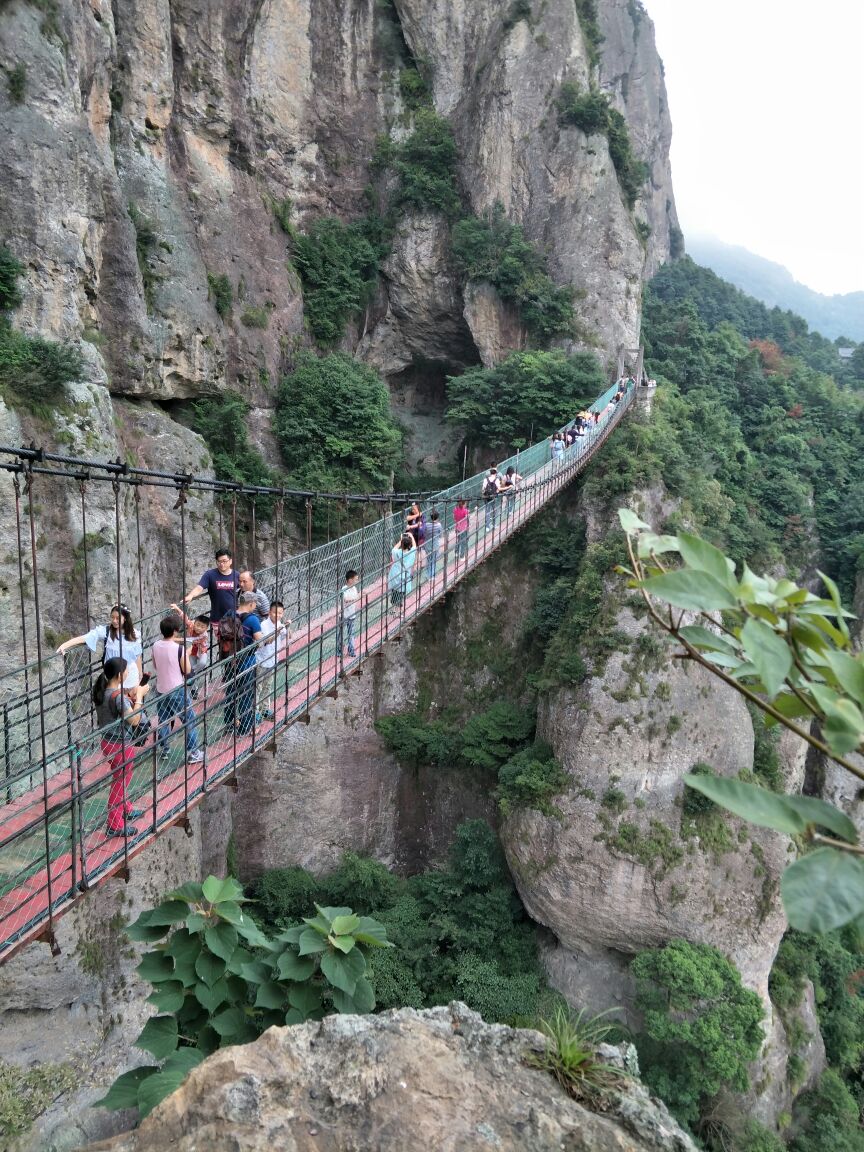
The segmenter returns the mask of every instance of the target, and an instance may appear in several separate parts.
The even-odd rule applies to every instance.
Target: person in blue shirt
[[[215,553],[216,567],[205,571],[199,582],[182,600],[180,604],[185,604],[207,592],[210,599],[210,622],[216,624],[227,614],[235,610],[239,585],[239,575],[233,568],[233,558],[229,549],[221,548]]]
[[[255,666],[258,642],[264,639],[260,620],[256,613],[256,592],[242,592],[236,614],[241,626],[236,653],[227,665],[231,673],[226,677],[225,730],[226,735],[231,735],[236,717],[238,735],[250,735],[255,721],[256,679]]]

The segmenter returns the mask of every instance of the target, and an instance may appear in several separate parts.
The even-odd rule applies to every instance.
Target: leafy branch
[[[659,535],[629,509],[618,510],[627,538],[630,567],[622,569],[642,596],[652,620],[681,646],[674,656],[700,665],[764,712],[767,726],[780,724],[862,781],[864,769],[849,756],[864,755],[864,659],[853,652],[847,620],[837,587],[829,577],[820,573],[829,597],[822,598],[788,580],[756,575],[745,564],[739,578],[734,561],[694,534]],[[811,797],[778,795],[739,780],[689,775],[685,783],[741,817],[799,838],[805,853],[785,871],[780,889],[790,924],[800,930],[825,932],[864,915],[864,855],[854,823],[836,807]],[[674,568],[662,559],[671,555],[681,562]]]

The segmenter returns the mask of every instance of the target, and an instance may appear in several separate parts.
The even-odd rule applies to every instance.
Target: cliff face
[[[668,114],[649,20],[609,0],[600,77],[632,119],[635,148],[653,169],[638,216],[647,216],[653,229],[647,258],[619,191],[605,141],[558,125],[555,102],[562,79],[587,85],[592,68],[572,0],[556,0],[514,24],[501,0],[470,4],[415,0],[376,5],[372,0],[241,0],[140,0],[120,6],[97,0],[82,6],[58,6],[49,22],[39,6],[11,0],[0,19],[0,60],[26,65],[27,93],[19,105],[2,96],[0,175],[5,239],[27,265],[27,299],[20,318],[24,325],[72,341],[96,330],[111,393],[169,399],[205,394],[226,384],[238,385],[255,404],[268,403],[261,368],[273,379],[283,367],[283,348],[302,328],[302,301],[271,206],[290,197],[297,222],[325,212],[348,216],[361,212],[376,136],[401,125],[398,70],[414,57],[429,72],[436,109],[452,121],[460,153],[460,174],[470,207],[480,212],[498,201],[549,253],[552,275],[586,292],[579,316],[607,351],[637,339],[641,276],[668,254],[668,228],[657,197],[670,199]],[[400,292],[422,301],[431,289],[405,282],[433,258],[435,225],[420,219],[405,224],[373,325],[409,327],[401,357],[465,359],[467,328],[436,349],[398,308]],[[223,323],[209,298],[207,276],[228,275],[239,303],[233,318]],[[154,231],[145,283],[135,249],[142,216]],[[270,311],[267,329],[246,328],[239,319],[244,303]],[[458,329],[463,308],[457,293],[438,302]],[[401,356],[395,348],[375,356],[390,373]]]

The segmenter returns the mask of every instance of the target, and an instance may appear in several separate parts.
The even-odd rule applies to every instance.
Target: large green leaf
[[[363,1014],[373,1012],[375,1005],[375,997],[373,987],[367,978],[364,976],[357,979],[353,996],[349,997],[344,993],[335,988],[332,994],[334,1003],[339,1013],[356,1013]],[[340,1002],[346,1006],[340,1006]]]
[[[290,985],[288,992],[288,998],[292,1008],[299,1012],[303,1020],[310,1019],[320,1019],[323,1015],[323,1006],[320,991],[308,982]],[[286,1016],[286,1023],[291,1023],[296,1021],[289,1021]]]
[[[354,937],[350,935],[340,936],[336,936],[330,935],[328,939],[329,944],[333,947],[344,953],[350,952],[355,946],[356,941]]]
[[[321,956],[321,971],[330,984],[353,997],[357,979],[365,973],[366,967],[365,959],[360,951],[356,950],[345,954],[329,950]]]
[[[171,978],[174,972],[174,961],[172,956],[166,952],[158,951],[152,951],[144,954],[136,969],[139,976],[144,980],[154,983]]]
[[[191,1069],[200,1064],[205,1057],[204,1053],[192,1048],[183,1048],[174,1053],[165,1063],[159,1072],[143,1081],[138,1091],[138,1102],[140,1118],[144,1119],[155,1107],[175,1091],[183,1082]]]
[[[284,931],[276,937],[277,941],[281,943],[287,943],[295,945],[299,945],[299,940],[305,929],[303,925],[294,925]]]
[[[618,508],[618,516],[622,529],[629,535],[645,530],[650,531],[650,526],[643,521],[637,514],[630,509],[626,508]]]
[[[678,535],[678,540],[681,556],[687,566],[692,569],[708,573],[713,576],[723,585],[731,590],[738,587],[734,575],[734,568],[719,549],[697,536],[681,531]]]
[[[202,949],[195,963],[196,973],[203,982],[211,986],[225,974],[226,962],[219,956],[214,955],[206,949]]]
[[[640,559],[647,559],[653,555],[657,556],[672,552],[680,551],[678,541],[675,536],[657,534],[653,532],[641,532],[638,538],[637,547],[637,554]]]
[[[278,1009],[285,1010],[286,1000],[286,989],[272,980],[259,985],[254,1004],[255,1008],[268,1009]]]
[[[210,903],[215,905],[226,902],[241,903],[245,900],[242,887],[233,877],[227,877],[222,880],[210,874],[202,885],[202,892],[205,899]]]
[[[185,997],[185,989],[183,983],[178,980],[169,980],[156,985],[155,989],[147,998],[148,1002],[154,1005],[160,1013],[175,1013],[181,1008]]]
[[[212,1026],[223,1040],[232,1040],[244,1033],[247,1023],[247,1018],[243,1010],[235,1005],[215,1015],[212,1020]]]
[[[163,902],[150,912],[148,922],[152,925],[164,925],[169,926],[185,919],[190,911],[188,903],[182,900],[172,899]]]
[[[221,922],[205,930],[205,942],[210,951],[215,955],[222,958],[226,963],[230,960],[238,942],[238,931],[233,925]]]
[[[305,956],[300,958],[290,946],[278,958],[278,972],[281,979],[288,979],[296,981],[303,981],[309,979],[316,969],[316,959]]]
[[[785,797],[739,780],[707,775],[688,775],[683,778],[686,785],[707,796],[716,803],[750,822],[792,835],[799,834],[806,830],[807,822],[803,815],[787,805]]]
[[[168,894],[167,899],[172,900],[184,900],[190,903],[200,903],[203,897],[203,889],[201,884],[196,882],[187,882],[182,885]]]
[[[162,1060],[177,1048],[178,1042],[178,1025],[174,1016],[162,1015],[149,1018],[135,1043],[136,1046],[150,1052],[158,1060]]]
[[[828,591],[831,600],[835,608],[837,624],[845,640],[848,644],[849,636],[848,628],[845,622],[845,618],[852,615],[843,609],[839,590],[836,584],[831,578],[821,571],[817,570],[819,576]]]
[[[393,947],[392,943],[388,941],[386,928],[383,924],[371,917],[361,915],[359,927],[354,934],[357,941],[368,946],[377,947]]]
[[[839,756],[858,749],[864,739],[864,716],[854,703],[848,699],[838,698],[832,706],[825,709],[825,719],[822,726],[822,734],[832,751]],[[812,690],[816,695],[816,685]]]
[[[864,659],[861,655],[854,657],[847,653],[828,650],[825,654],[825,658],[842,688],[856,701],[864,707]]]
[[[790,926],[804,932],[824,934],[844,925],[864,914],[864,863],[861,858],[837,849],[825,847],[811,852],[786,869],[781,880],[781,891],[785,910]]]
[[[104,1097],[94,1102],[96,1106],[100,1106],[110,1110],[120,1110],[138,1106],[138,1089],[142,1082],[159,1071],[158,1066],[140,1066],[120,1075],[114,1082]]]
[[[855,844],[858,838],[856,826],[846,814],[834,806],[816,798],[798,795],[794,796],[783,796],[784,802],[795,811],[810,825],[822,826],[841,838]]]
[[[361,920],[357,915],[353,914],[339,916],[333,919],[331,926],[331,934],[336,936],[353,934],[359,926]]]
[[[238,946],[227,963],[228,971],[241,976],[245,965],[253,961],[253,954],[242,946]]]
[[[273,946],[272,941],[262,932],[254,921],[240,909],[238,909],[239,915],[234,917],[233,911],[230,916],[224,914],[227,909],[234,909],[236,905],[224,904],[217,909],[218,913],[236,927],[239,935],[252,947],[272,950]]]
[[[150,918],[152,914],[150,911],[144,911],[136,920],[125,928],[126,935],[133,941],[147,943],[153,943],[163,938],[168,933],[168,925],[152,925]]]
[[[210,985],[200,981],[195,985],[194,993],[198,1003],[212,1015],[229,997],[229,989],[225,980],[221,979]]]
[[[748,618],[741,632],[741,641],[747,656],[756,669],[768,696],[772,698],[779,692],[792,668],[792,654],[788,644],[765,623],[759,619]]]
[[[326,951],[328,946],[326,938],[319,934],[317,930],[309,928],[302,933],[299,942],[299,956],[303,956],[322,952]]]
[[[273,970],[270,962],[266,963],[260,960],[253,960],[243,965],[240,974],[247,983],[257,984],[272,979],[273,975]]]
[[[737,600],[730,590],[713,576],[706,572],[683,569],[652,577],[642,582],[642,586],[651,595],[673,606],[696,611],[710,611],[737,607]]]
[[[680,636],[697,649],[705,649],[725,653],[740,659],[737,648],[729,640],[717,635],[701,625],[684,625],[679,630]]]

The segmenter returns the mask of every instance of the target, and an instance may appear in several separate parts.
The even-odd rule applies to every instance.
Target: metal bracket
[[[61,949],[57,941],[54,931],[52,927],[49,927],[37,937],[38,941],[49,945],[52,957],[57,957],[61,955]]]
[[[223,786],[235,792],[238,791],[239,785],[236,774],[236,772],[220,782]]]
[[[325,695],[326,697],[334,700],[338,698],[338,689],[334,687],[326,692]]]

